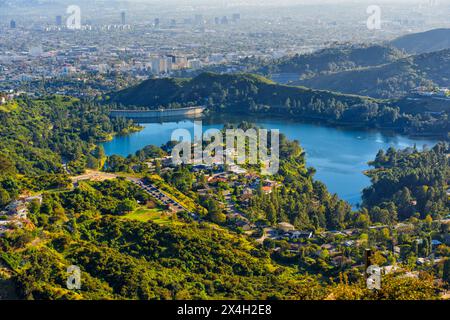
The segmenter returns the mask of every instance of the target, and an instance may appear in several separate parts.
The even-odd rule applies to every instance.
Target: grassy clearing
[[[163,225],[171,223],[171,218],[167,213],[167,212],[161,209],[148,209],[144,207],[140,207],[133,212],[123,217],[123,219],[136,220],[136,221],[145,222],[151,221],[160,225]]]

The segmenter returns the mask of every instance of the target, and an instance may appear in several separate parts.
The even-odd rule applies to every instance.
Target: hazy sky
[[[268,7],[282,7],[300,5],[305,4],[309,5],[334,4],[352,4],[359,5],[364,4],[371,5],[375,4],[379,5],[388,4],[395,4],[407,6],[407,5],[416,6],[421,5],[428,6],[432,3],[443,5],[450,5],[450,0],[124,0],[134,4],[138,2],[150,4],[181,6],[227,7],[263,6]],[[125,2],[122,0],[117,0],[117,2]]]
[[[425,4],[434,1],[438,3],[450,3],[450,0],[125,0],[126,1],[135,2],[156,3],[167,2],[185,4],[212,3],[228,3],[248,5],[249,4],[255,5],[256,4],[270,4],[274,5],[281,4],[305,4],[334,3],[370,3],[374,4],[383,3],[401,3],[405,4],[410,3],[423,3]],[[123,1],[123,0],[118,0],[118,2]]]

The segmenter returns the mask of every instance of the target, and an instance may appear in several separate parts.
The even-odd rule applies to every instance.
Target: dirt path
[[[110,180],[114,179],[118,177],[118,175],[111,173],[100,172],[100,171],[87,170],[85,174],[77,176],[71,177],[72,182],[74,183],[78,183],[81,181],[89,180],[94,181],[101,181]]]

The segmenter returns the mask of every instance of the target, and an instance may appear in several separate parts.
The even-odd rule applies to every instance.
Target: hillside
[[[14,284],[18,298],[33,300],[129,300],[178,300],[241,299],[258,300],[272,299],[295,300],[351,299],[437,299],[437,288],[428,278],[420,279],[392,275],[385,277],[381,291],[371,291],[366,289],[357,272],[354,282],[330,282],[321,275],[299,272],[298,261],[290,265],[277,263],[266,246],[260,245],[251,239],[211,223],[201,222],[187,222],[174,216],[164,225],[151,222],[131,221],[108,213],[109,200],[120,201],[128,196],[135,200],[139,195],[129,182],[120,179],[108,182],[88,183],[89,187],[57,193],[45,193],[42,205],[36,204],[30,217],[35,228],[18,230],[0,238],[0,261],[13,276],[7,280]],[[82,273],[81,288],[77,290],[67,290],[67,266],[77,265]],[[323,258],[308,258],[309,262],[324,264]],[[0,273],[0,289],[6,289]]]
[[[302,242],[296,251],[284,240],[267,239],[262,244],[221,222],[213,223],[203,219],[195,220],[188,214],[166,212],[154,220],[146,220],[145,215],[160,207],[152,196],[125,178],[103,181],[82,181],[73,186],[61,167],[62,159],[73,153],[69,171],[98,167],[103,158],[101,148],[92,149],[94,143],[116,133],[125,133],[132,128],[132,123],[107,116],[108,108],[65,97],[49,97],[44,99],[17,100],[17,109],[8,112],[0,111],[2,144],[0,150],[0,208],[4,207],[21,194],[42,195],[29,203],[26,222],[22,227],[12,228],[0,236],[0,297],[36,300],[79,299],[105,300],[114,299],[148,300],[193,299],[200,300],[223,299],[437,299],[439,287],[429,277],[409,278],[400,273],[387,275],[380,291],[367,290],[360,267],[363,262],[360,247],[346,253],[353,255],[348,265],[334,264],[334,259],[342,254],[331,255],[320,247],[327,241],[339,249],[346,239],[332,233]],[[282,135],[280,146],[280,173],[274,178],[283,185],[269,195],[260,194],[249,203],[250,217],[259,220],[266,215],[271,225],[281,221],[290,221],[309,230],[340,229],[348,225],[364,223],[366,214],[353,213],[347,204],[327,192],[326,187],[313,179],[314,169],[306,167],[305,154],[296,141],[286,141]],[[186,167],[181,166],[164,177],[171,188],[189,186],[184,192],[189,194],[194,177]],[[348,116],[377,116],[378,106],[374,101],[350,107]],[[68,290],[68,266],[77,266],[81,272],[81,288]],[[254,90],[274,84],[256,76],[243,76],[235,81],[250,81]],[[126,160],[146,163],[148,154],[158,155],[161,150],[149,147]],[[345,106],[332,102],[325,104],[312,103],[310,107],[322,112]],[[222,209],[211,199],[199,199],[200,205],[206,202],[211,218]],[[179,84],[182,94],[190,86],[197,86],[207,79],[197,79]],[[217,81],[209,82],[213,87],[231,80],[218,76]],[[388,118],[394,109],[384,106],[382,116]],[[112,169],[111,163],[119,158],[111,156],[107,168]],[[365,229],[353,239],[363,240]],[[34,148],[22,148],[31,142]],[[210,81],[216,76],[204,75]],[[131,170],[123,170],[135,177]],[[436,178],[442,179],[436,171]]]
[[[303,87],[280,85],[260,76],[249,74],[230,74],[222,75],[210,73],[204,73],[190,80],[167,79],[153,79],[145,81],[139,85],[109,95],[105,102],[117,104],[122,108],[136,109],[173,108],[192,105],[203,105],[207,107],[210,113],[238,113],[318,120],[334,124],[350,125],[362,127],[384,127],[397,130],[402,133],[419,135],[433,133],[446,139],[449,125],[444,115],[424,118],[414,112],[410,112],[407,108],[418,109],[413,105],[400,105],[395,101],[379,100],[367,97],[320,90],[314,90]]]
[[[109,102],[133,108],[141,108],[152,109],[160,107],[174,107],[190,105],[207,105],[213,108],[224,108],[246,112],[256,111],[262,105],[267,108],[276,107],[290,108],[290,103],[285,104],[287,99],[300,100],[302,104],[307,104],[312,100],[326,100],[333,99],[349,105],[358,104],[374,100],[369,98],[347,95],[343,95],[331,92],[312,90],[306,88],[280,85],[273,82],[263,77],[251,74],[228,74],[222,75],[210,73],[204,73],[192,79],[153,79],[145,81],[138,85],[109,95]]]
[[[285,58],[280,59],[262,67],[256,72],[268,75],[272,74],[281,73],[298,74],[298,79],[307,79],[324,74],[372,66],[377,66],[383,64],[390,63],[405,56],[400,51],[392,47],[377,45],[371,46],[356,46],[328,48],[309,54]]]
[[[136,129],[132,122],[108,118],[108,107],[87,103],[83,103],[74,98],[56,96],[39,99],[30,100],[26,98],[14,101],[0,107],[0,142],[0,173],[6,173],[10,171],[26,175],[41,175],[51,173],[63,173],[63,161],[72,173],[82,171],[88,163],[92,161],[91,155],[95,142],[107,140],[112,136],[120,133],[125,134]]]
[[[365,95],[377,98],[400,98],[405,96],[413,89],[419,86],[439,86],[446,87],[450,85],[450,69],[441,67],[450,64],[450,50],[444,50],[436,52],[423,54],[401,59],[397,61],[384,65],[322,75],[314,78],[296,82],[295,84],[307,86],[313,88],[343,92],[353,94]]]
[[[365,173],[371,178],[372,185],[363,191],[364,205],[372,209],[372,220],[385,223],[383,214],[379,214],[379,208],[397,207],[397,212],[391,219],[405,220],[418,213],[423,219],[429,214],[447,216],[450,211],[450,202],[446,192],[447,182],[450,178],[450,159],[447,155],[450,151],[448,144],[441,143],[431,149],[420,152],[414,148],[403,150],[388,149],[385,153],[382,149],[377,155],[374,161],[369,163],[374,168]]]
[[[391,45],[410,54],[418,54],[431,52],[446,49],[450,49],[450,29],[434,29],[421,33],[417,33],[403,36],[392,41]]]

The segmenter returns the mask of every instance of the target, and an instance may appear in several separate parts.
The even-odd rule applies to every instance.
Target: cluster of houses
[[[314,235],[315,234],[311,231],[302,231],[296,230],[296,229],[292,224],[285,222],[280,222],[282,223],[278,223],[277,227],[273,229],[270,229],[266,230],[268,237],[274,240],[289,239],[289,240],[306,239],[312,239]]]
[[[310,241],[319,245],[318,256],[323,251],[328,253],[331,265],[339,267],[352,265],[356,262],[344,253],[360,245],[360,230],[354,229],[329,231],[316,235],[310,231],[297,230],[292,224],[284,222],[272,227],[266,225],[260,226],[249,221],[239,208],[244,208],[248,205],[251,198],[258,193],[270,194],[281,184],[262,177],[237,165],[212,165],[198,164],[192,166],[191,171],[205,174],[207,185],[204,189],[196,191],[200,194],[208,194],[215,190],[219,184],[224,184],[241,191],[237,196],[239,207],[234,203],[229,190],[223,191],[227,216],[234,225],[250,235],[255,228],[262,228],[264,232],[263,236],[257,240],[261,242],[265,239],[288,241],[291,253],[298,253],[302,246],[307,246]],[[447,240],[440,241],[435,238],[430,244],[430,257],[418,257],[417,264],[437,263],[440,258],[435,256],[436,249],[444,243],[450,244]],[[399,262],[404,251],[401,246],[397,245],[387,250],[381,246],[376,248],[387,255],[389,250]],[[163,168],[168,171],[172,165],[171,157],[157,159]],[[322,241],[326,238],[337,236],[336,241]],[[369,228],[375,230],[388,227],[386,226],[373,226]],[[400,224],[395,227],[400,229],[404,226]],[[154,167],[155,163],[149,163],[149,167]],[[306,242],[300,239],[311,240]]]
[[[4,210],[0,212],[0,235],[17,228],[21,228],[28,223],[28,208],[29,204],[33,201],[38,201],[41,205],[42,201],[42,196],[34,196],[30,197],[21,198],[12,202],[4,208]]]
[[[24,93],[25,92],[16,92],[13,90],[7,90],[9,91],[1,92],[0,93],[0,105],[6,104],[9,100],[10,101]]]
[[[172,156],[166,156],[164,157],[151,159],[151,161],[149,161],[145,162],[145,163],[150,170],[154,172],[156,169],[157,162],[158,163],[164,168],[172,167],[173,163],[172,159],[173,160]]]
[[[440,87],[435,88],[423,87],[417,87],[411,92],[414,94],[419,96],[428,97],[435,97],[446,98],[450,99],[450,88]]]

